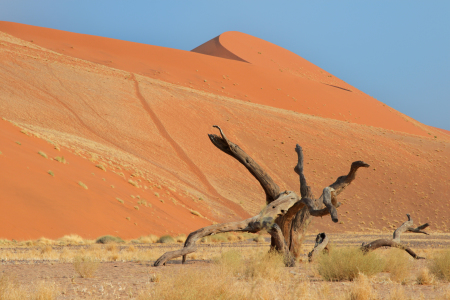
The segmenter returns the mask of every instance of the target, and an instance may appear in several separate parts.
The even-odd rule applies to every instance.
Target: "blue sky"
[[[377,99],[425,124],[450,130],[450,1],[380,1],[231,1],[172,1],[168,0],[154,1],[122,1],[84,0],[72,1],[0,0],[0,20],[16,22],[149,44],[185,50],[190,50],[225,31],[235,30],[253,35],[283,47],[301,56]]]

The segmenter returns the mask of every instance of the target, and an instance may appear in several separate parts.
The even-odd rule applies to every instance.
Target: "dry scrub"
[[[445,281],[450,281],[450,249],[446,250],[435,254],[431,261],[430,266],[430,270],[434,275],[440,279],[447,280]]]
[[[74,260],[73,265],[76,272],[81,278],[92,278],[94,275],[99,266],[99,262],[92,258],[93,257],[85,256],[78,256],[74,258]]]
[[[374,275],[382,271],[384,266],[384,260],[379,257],[376,253],[372,252],[365,254],[358,248],[342,248],[333,250],[330,254],[321,254],[317,262],[317,270],[324,280],[329,281],[334,281],[351,280],[355,279],[358,275],[360,273],[370,276]]]
[[[16,278],[5,275],[0,276],[0,299],[11,300],[52,300],[57,298],[60,293],[56,285],[48,283],[42,282],[26,288],[22,286],[17,282]]]
[[[395,248],[391,248],[388,253],[386,259],[384,271],[389,272],[390,274],[390,279],[395,282],[404,283],[409,275],[412,264],[412,260],[411,260],[409,255],[404,251],[400,249]]]

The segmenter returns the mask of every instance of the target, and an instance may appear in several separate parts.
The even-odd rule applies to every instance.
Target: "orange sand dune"
[[[142,183],[148,186],[148,189],[137,188],[128,183],[124,178],[112,172],[113,168],[104,163],[106,171],[96,168],[96,164],[64,149],[58,150],[50,143],[31,135],[28,131],[22,131],[8,122],[0,120],[0,164],[3,170],[0,174],[0,200],[2,208],[0,215],[0,238],[17,239],[34,239],[44,236],[50,238],[58,238],[71,233],[75,233],[87,238],[94,238],[108,234],[116,235],[125,238],[133,238],[152,233],[161,235],[192,230],[212,223],[207,220],[193,215],[189,209],[195,209],[205,214],[205,209],[195,203],[189,197],[150,182]],[[60,163],[52,158],[63,156],[67,163]],[[87,190],[79,185],[80,181],[87,186]],[[44,153],[48,158],[41,156],[38,152]],[[144,200],[147,205],[137,203]],[[155,192],[159,193],[159,197],[155,197]],[[124,200],[123,204],[116,199]],[[170,198],[176,199],[174,204]],[[53,176],[47,172],[53,172]]]
[[[37,31],[32,41],[0,32],[0,116],[17,123],[17,128],[4,121],[0,121],[0,164],[5,171],[0,176],[0,223],[0,237],[20,239],[58,236],[74,233],[87,237],[95,237],[107,233],[129,238],[147,234],[184,233],[213,222],[240,220],[259,212],[264,203],[263,190],[243,166],[214,147],[206,134],[216,132],[211,126],[220,125],[228,136],[245,150],[270,174],[283,190],[298,190],[298,179],[293,170],[296,160],[294,149],[296,143],[303,145],[305,156],[305,175],[317,197],[323,188],[347,172],[352,161],[363,160],[370,164],[370,169],[359,170],[357,180],[341,195],[340,222],[334,225],[328,217],[314,220],[311,233],[321,230],[338,232],[385,229],[390,231],[410,213],[417,222],[431,222],[431,230],[449,231],[447,217],[450,212],[447,202],[450,195],[450,136],[403,116],[356,90],[349,92],[323,84],[318,80],[308,80],[287,72],[273,73],[273,69],[224,43],[228,50],[249,62],[243,62],[196,53],[63,32],[3,22],[0,30],[23,28]],[[387,115],[395,121],[404,118],[406,131],[396,131],[307,114],[235,98],[200,84],[222,85],[250,95],[259,83],[285,82],[291,82],[291,89],[300,85],[312,96],[308,105],[317,104],[326,91],[330,96],[325,104],[332,106],[331,98],[341,102],[338,108],[346,110],[339,93],[357,95],[348,102],[369,99],[367,107],[381,123]],[[232,85],[233,80],[223,79],[212,80],[219,74],[237,76],[248,84]],[[114,54],[114,67],[92,60]],[[150,64],[159,64],[161,73],[142,74]],[[63,54],[72,46],[75,53],[91,56],[90,60]],[[64,165],[50,159],[63,154],[69,163]],[[20,133],[20,128],[40,136],[43,140]],[[105,172],[94,166],[100,163],[107,167]],[[192,214],[191,210],[199,211],[206,219]],[[77,184],[80,180],[88,186],[87,191]],[[144,198],[152,207],[137,203]],[[49,158],[42,158],[37,151],[44,151]],[[61,147],[59,152],[46,139]],[[169,83],[178,77],[182,84]],[[192,88],[185,84],[193,79]],[[69,41],[77,42],[60,48]],[[156,59],[149,54],[160,53]],[[122,205],[116,197],[126,201]],[[46,173],[51,169],[55,176]]]
[[[168,82],[250,102],[353,123],[362,124],[419,135],[427,135],[429,128],[400,113],[349,85],[295,54],[271,43],[249,35],[237,32],[227,32],[198,47],[191,52],[63,31],[9,22],[0,22],[0,31],[7,33],[59,53],[71,56]],[[207,56],[198,53],[208,54]]]

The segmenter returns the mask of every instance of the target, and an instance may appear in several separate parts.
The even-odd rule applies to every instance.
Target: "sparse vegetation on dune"
[[[47,154],[41,151],[38,151],[38,154],[47,159],[48,158]]]
[[[88,189],[87,184],[86,186],[83,182],[79,181],[78,184],[85,189]]]

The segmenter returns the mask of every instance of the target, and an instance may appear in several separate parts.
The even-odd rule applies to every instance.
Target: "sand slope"
[[[292,169],[295,164],[295,143],[301,143],[306,155],[306,176],[318,197],[322,188],[347,172],[352,161],[363,160],[371,164],[371,168],[359,171],[357,180],[342,195],[341,224],[334,224],[327,218],[315,220],[312,230],[345,231],[387,229],[403,221],[409,212],[415,220],[432,222],[433,230],[447,230],[446,217],[450,211],[446,203],[450,193],[449,158],[449,135],[406,117],[333,77],[321,77],[321,70],[300,58],[293,58],[292,66],[303,67],[312,79],[303,78],[292,70],[281,72],[267,65],[267,60],[257,58],[267,52],[275,59],[277,55],[288,56],[278,46],[233,31],[218,37],[221,46],[247,62],[208,55],[76,34],[11,23],[0,22],[0,30],[14,34],[0,33],[0,116],[17,123],[18,128],[1,121],[0,159],[7,172],[2,173],[0,183],[0,201],[5,209],[0,210],[0,236],[16,239],[59,236],[72,233],[93,237],[108,233],[128,238],[151,233],[161,234],[187,232],[207,224],[241,219],[257,213],[265,201],[262,189],[241,165],[215,148],[206,136],[213,131],[212,125],[220,125],[228,135],[269,172],[282,189],[298,190],[298,180]],[[281,92],[274,88],[284,82],[299,93],[310,95],[303,101],[318,111],[325,105],[348,112],[348,103],[364,102],[363,109],[351,111],[362,124],[300,113],[281,105],[291,103],[281,96],[275,104],[265,103],[271,93]],[[52,158],[63,152],[69,162],[67,166],[38,155],[36,151],[44,151]],[[232,43],[246,38],[263,51],[252,56],[242,43]],[[41,136],[42,140],[22,134],[19,127]],[[137,194],[151,204],[151,208],[138,204]],[[111,64],[97,60],[112,54]],[[232,75],[246,82],[233,85]],[[59,152],[44,140],[50,140],[61,148]],[[206,219],[192,215],[191,210],[199,211]],[[107,173],[94,166],[100,163],[106,166]],[[280,58],[279,63],[285,67],[290,63]],[[328,86],[332,83],[353,92]],[[86,191],[77,184],[83,182],[89,187]],[[124,205],[117,201],[116,196],[126,201]],[[263,91],[253,89],[263,83]],[[45,173],[54,169],[55,177]],[[274,91],[264,92],[268,85]],[[215,90],[221,84],[225,89]]]

